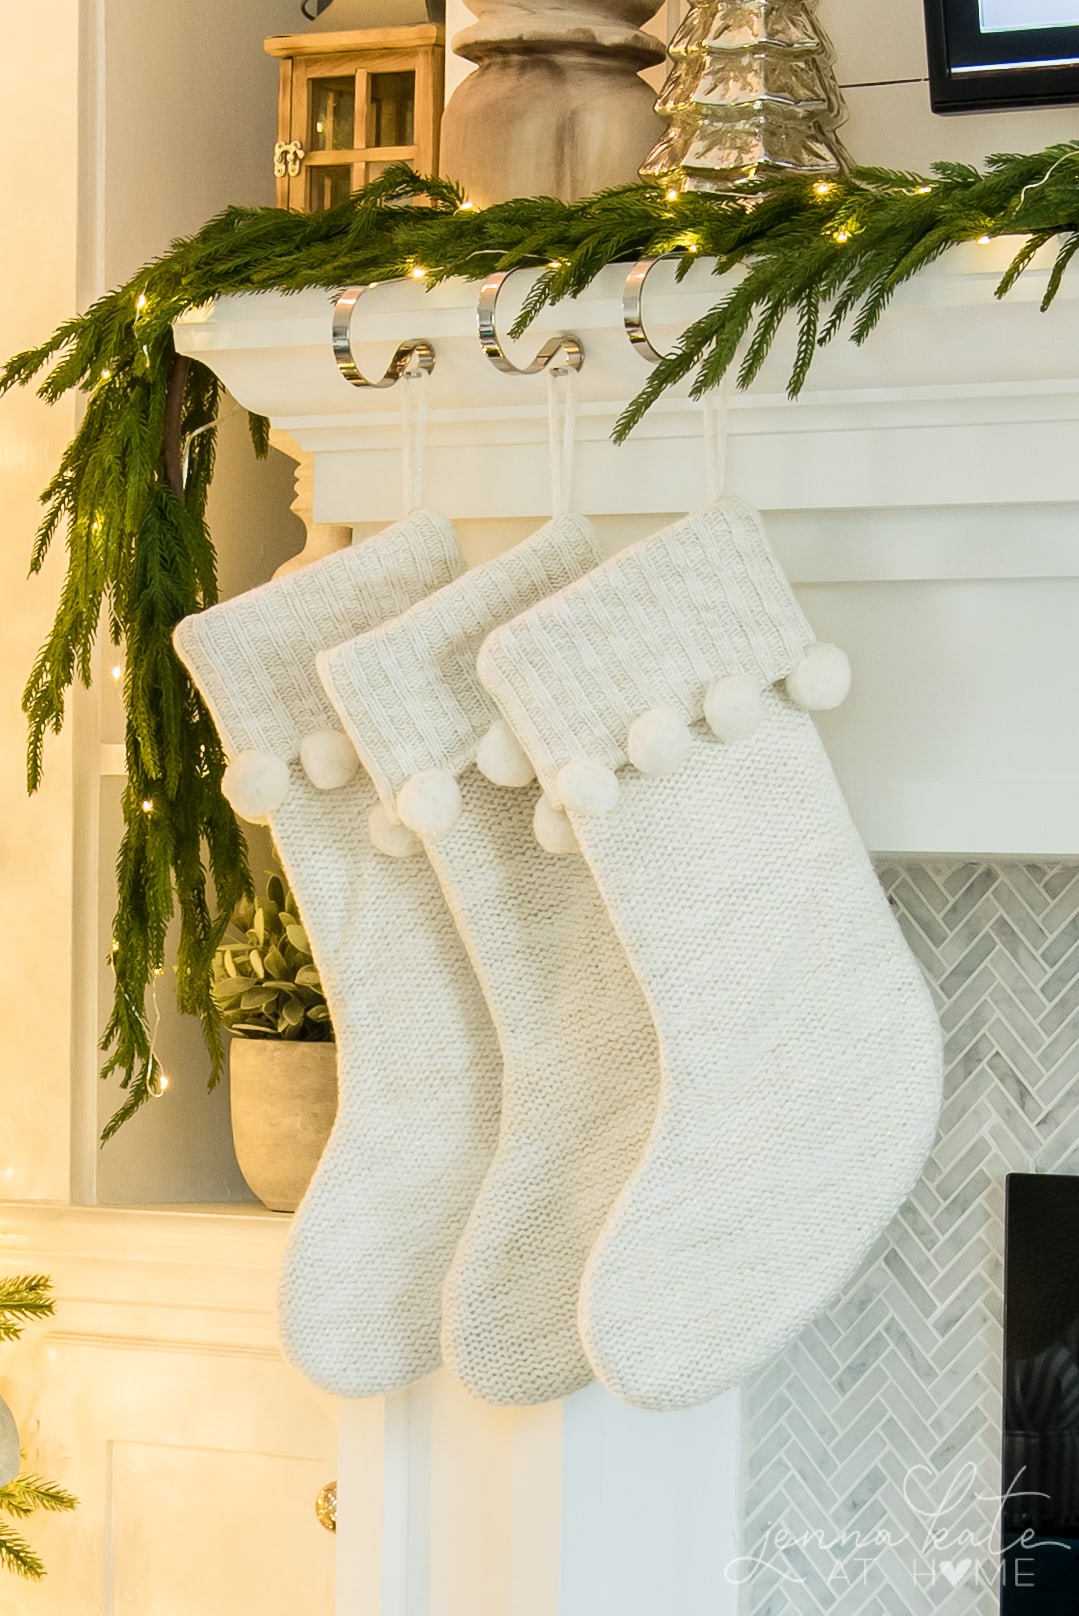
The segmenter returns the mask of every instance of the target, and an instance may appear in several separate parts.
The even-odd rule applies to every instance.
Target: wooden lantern
[[[312,212],[337,204],[398,160],[408,161],[421,173],[437,172],[439,133],[444,93],[444,29],[427,23],[411,27],[273,37],[265,41],[265,50],[280,61],[278,133],[274,154],[277,205]]]

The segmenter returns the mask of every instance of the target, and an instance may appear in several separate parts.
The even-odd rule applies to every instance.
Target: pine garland
[[[751,385],[788,315],[799,333],[788,391],[799,395],[818,349],[846,330],[859,345],[873,332],[898,288],[955,244],[1008,235],[1021,240],[997,294],[1003,297],[1042,246],[1055,239],[1059,249],[1042,304],[1048,309],[1079,246],[1079,141],[1034,154],[990,157],[984,169],[940,162],[930,176],[866,167],[832,183],[787,179],[768,184],[755,204],[635,184],[570,205],[550,198],[517,199],[482,211],[470,207],[455,187],[396,165],[345,203],[317,215],[232,207],[62,327],[43,346],[12,358],[0,375],[0,392],[46,373],[39,392],[51,402],[76,389],[89,399],[82,424],[43,496],[46,512],[31,561],[38,571],[57,532],[66,537],[68,564],[56,620],[26,685],[30,790],[40,783],[44,735],[62,728],[67,692],[75,679],[89,685],[102,611],[113,642],[126,645],[127,770],[113,955],[115,1003],[102,1040],[106,1074],[119,1073],[125,1094],[103,1137],[107,1138],[156,1091],[158,1077],[143,1007],[148,983],[163,968],[166,928],[179,906],[178,1003],[202,1019],[216,1081],[223,1056],[209,989],[212,957],[234,905],[252,892],[243,837],[219,790],[224,760],[213,724],[171,651],[171,630],[180,618],[216,600],[215,556],[204,512],[213,469],[218,386],[208,368],[176,355],[170,326],[179,315],[222,294],[344,285],[393,279],[423,268],[427,284],[524,266],[542,270],[515,334],[547,304],[584,289],[606,264],[679,251],[713,257],[718,276],[742,272],[706,314],[692,324],[623,412],[614,434],[620,443],[667,388],[690,375],[695,398],[716,387],[741,353],[738,386]],[[266,422],[252,419],[256,448],[265,453]]]

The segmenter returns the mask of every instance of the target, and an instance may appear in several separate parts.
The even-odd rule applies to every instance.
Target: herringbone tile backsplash
[[[996,1616],[1000,1451],[1000,1380],[1003,1178],[1010,1171],[1079,1172],[1079,865],[901,862],[881,866],[881,878],[937,999],[946,1038],[947,1072],[941,1134],[921,1182],[846,1294],[746,1388],[748,1428],[746,1558],[727,1574],[742,1585],[745,1616]]]

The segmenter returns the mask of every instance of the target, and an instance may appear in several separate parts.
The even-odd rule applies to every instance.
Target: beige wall
[[[33,802],[27,799],[25,784],[25,725],[19,702],[27,672],[51,620],[59,580],[59,552],[43,580],[26,581],[32,539],[41,514],[37,498],[74,428],[73,405],[48,409],[31,392],[19,391],[0,401],[0,510],[3,514],[0,572],[0,882],[7,937],[7,965],[0,983],[0,1023],[5,1037],[0,1135],[0,1195],[38,1198],[65,1197],[68,1182],[72,797],[70,731],[49,745],[46,786]],[[7,7],[0,65],[0,104],[6,111],[5,201],[0,229],[0,354],[5,356],[39,341],[72,309],[75,297],[78,0],[50,0],[39,5]]]
[[[84,95],[97,94],[98,124],[93,164],[84,179],[85,191],[97,199],[100,239],[97,270],[103,286],[113,285],[229,203],[269,203],[273,200],[272,153],[275,136],[277,64],[261,48],[266,34],[296,31],[302,26],[298,0],[221,5],[218,0],[184,0],[155,8],[150,30],[145,0],[94,0],[98,19],[98,71],[84,74]],[[82,1100],[83,1121],[77,1131],[76,1188],[80,1198],[105,1202],[217,1202],[247,1198],[231,1149],[227,1084],[210,1097],[205,1092],[208,1067],[197,1023],[176,1013],[168,989],[159,994],[161,1017],[158,1049],[172,1079],[166,1096],[143,1110],[102,1153],[95,1148],[96,1131],[119,1101],[117,1086],[98,1084],[94,1036],[107,1012],[111,983],[99,970],[96,1002],[86,1006],[76,1046],[76,1098]],[[265,580],[281,558],[302,543],[290,514],[291,464],[278,455],[260,466],[249,449],[244,414],[226,399],[211,516],[225,593]],[[83,888],[76,918],[76,942],[90,972],[108,947],[114,891],[111,874],[119,827],[119,779],[95,780],[98,866],[79,865]],[[100,738],[105,744],[121,740],[123,717],[104,681]]]
[[[9,964],[0,988],[0,1023],[6,1034],[0,1137],[0,1197],[66,1200],[73,1184],[81,1199],[225,1199],[245,1194],[230,1153],[224,1095],[209,1103],[202,1092],[205,1068],[196,1033],[177,1019],[164,1032],[182,1078],[176,1104],[163,1106],[102,1157],[95,1148],[98,1125],[115,1103],[115,1089],[100,1089],[96,1046],[107,989],[101,970],[111,922],[117,780],[100,780],[100,743],[121,739],[122,718],[112,691],[76,696],[64,735],[50,743],[45,787],[33,801],[26,798],[21,693],[28,669],[52,619],[62,568],[62,543],[45,578],[27,582],[26,565],[40,513],[38,498],[75,428],[74,404],[48,409],[28,391],[0,400],[0,505],[5,517],[0,560],[0,884],[9,939]],[[262,52],[263,35],[300,27],[298,0],[261,0],[257,6],[189,0],[153,7],[152,27],[143,0],[43,0],[9,10],[0,69],[0,98],[8,134],[4,220],[0,228],[0,356],[38,342],[67,316],[230,201],[269,202],[277,68]],[[291,469],[279,456],[269,469],[255,466],[233,422],[222,458],[219,539],[225,573],[241,586],[265,575],[298,540],[286,509]]]
[[[951,116],[933,115],[929,105],[922,0],[820,0],[819,17],[831,35],[838,54],[838,74],[851,114],[843,135],[855,161],[923,170],[939,158],[980,163],[987,154],[1000,151],[1032,151],[1079,135],[1079,108]]]

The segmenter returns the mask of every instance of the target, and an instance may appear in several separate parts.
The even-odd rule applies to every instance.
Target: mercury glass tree
[[[836,133],[846,114],[833,69],[835,51],[817,21],[815,0],[706,0],[693,6],[668,48],[673,67],[655,107],[670,125],[643,164],[640,174],[679,189],[751,195],[759,180],[781,174],[824,176],[842,171],[849,161]]]

